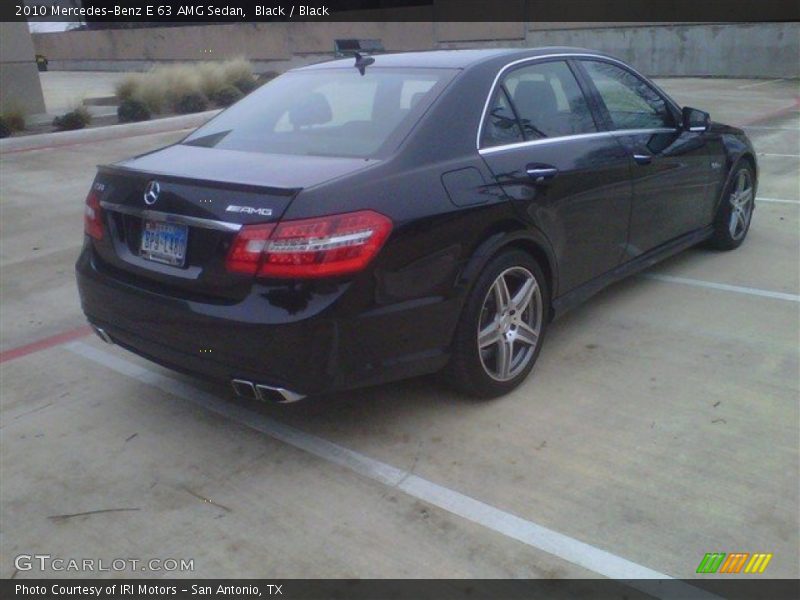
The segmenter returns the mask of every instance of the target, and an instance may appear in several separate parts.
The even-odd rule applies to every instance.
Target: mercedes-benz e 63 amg
[[[83,310],[102,338],[171,368],[230,383],[240,395],[283,402],[318,393],[442,371],[463,392],[488,398],[509,392],[523,381],[537,360],[551,319],[614,281],[700,242],[730,250],[742,243],[750,226],[757,180],[755,152],[742,130],[709,121],[708,113],[679,105],[649,80],[615,58],[573,48],[440,51],[350,58],[295,69],[264,85],[174,145],[99,168],[85,205],[85,244],[76,267]]]

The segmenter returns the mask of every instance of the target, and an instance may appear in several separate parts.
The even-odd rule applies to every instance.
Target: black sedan
[[[100,168],[85,204],[85,244],[76,267],[83,310],[101,337],[158,363],[199,376],[231,382],[237,394],[281,403],[314,394],[442,371],[462,392],[483,397],[502,395],[519,385],[533,368],[550,320],[613,282],[702,241],[725,251],[741,245],[751,224],[757,180],[755,151],[742,130],[709,121],[708,113],[678,105],[657,86],[618,59],[574,48],[439,51],[351,58],[295,69],[263,86],[173,146]]]

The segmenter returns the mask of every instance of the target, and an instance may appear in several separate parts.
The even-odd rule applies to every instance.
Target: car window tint
[[[522,67],[513,71],[506,76],[504,82],[522,124],[527,139],[534,139],[594,132],[597,130],[586,99],[567,63],[563,61],[553,61]]]
[[[381,69],[373,67],[361,75],[357,69],[324,69],[292,72],[272,80],[225,111],[189,136],[183,143],[198,146],[253,152],[366,158],[373,156],[391,139],[400,140],[435,99],[456,71],[441,69]]]
[[[406,110],[410,109],[418,103],[430,90],[435,83],[435,81],[428,79],[408,79],[403,82],[400,97],[400,108]]]
[[[646,82],[631,72],[609,63],[597,61],[584,61],[583,64],[599,93],[608,111],[615,129],[629,129],[670,128],[674,126],[673,119],[664,99]]]
[[[371,117],[373,110],[377,88],[377,82],[373,80],[366,80],[346,83],[336,81],[318,87],[315,92],[322,95],[330,108],[330,118],[324,123],[315,124],[330,127],[340,126],[349,122],[368,121]],[[275,132],[286,132],[293,130],[293,124],[290,118],[290,110],[286,110],[275,125]]]
[[[481,146],[486,147],[508,144],[524,141],[522,132],[503,88],[499,87],[495,94],[495,98],[487,115],[481,139]]]

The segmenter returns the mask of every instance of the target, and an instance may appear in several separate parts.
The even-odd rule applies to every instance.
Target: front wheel
[[[713,247],[722,250],[730,250],[738,247],[744,240],[748,232],[751,223],[755,200],[755,178],[753,170],[747,161],[743,161],[735,170],[731,179],[724,192],[714,223],[714,232],[710,242]]]
[[[464,393],[483,398],[497,397],[514,389],[526,378],[538,356],[543,341],[548,319],[549,291],[546,280],[538,263],[527,253],[516,249],[498,254],[483,270],[467,301],[455,335],[452,357],[446,373],[450,383]]]

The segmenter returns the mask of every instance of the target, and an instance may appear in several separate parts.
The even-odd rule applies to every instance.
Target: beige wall
[[[0,112],[21,109],[27,114],[43,113],[45,109],[39,75],[35,62],[34,49],[27,23],[0,22]]]
[[[798,46],[800,31],[798,23],[740,23],[718,24],[676,23],[547,23],[537,21],[462,22],[429,20],[416,22],[315,22],[255,23],[190,27],[87,31],[35,34],[36,51],[48,57],[54,69],[139,70],[161,61],[192,61],[244,56],[255,62],[258,69],[279,71],[331,57],[334,38],[380,38],[388,52],[466,47],[505,46],[529,47],[555,45],[576,46],[604,51],[628,60],[646,74],[657,76],[797,77],[800,70]],[[465,15],[470,3],[457,4],[455,0],[436,0],[435,13]],[[508,3],[502,13],[511,16],[531,4],[517,0]],[[415,16],[434,15],[434,11],[416,11]]]
[[[429,21],[412,23],[396,22],[298,22],[285,24],[288,46],[294,54],[329,53],[333,51],[334,40],[345,38],[381,39],[386,49],[392,51],[417,50],[431,49],[435,47],[433,23]]]
[[[143,29],[116,29],[35,34],[34,38],[37,52],[45,55],[50,60],[153,60],[157,61],[178,60],[202,60],[226,58],[243,55],[254,58],[286,59],[290,57],[284,24],[248,23],[227,25],[184,27],[162,27]]]
[[[408,23],[352,22],[296,22],[292,23],[254,23],[190,27],[81,31],[35,34],[36,51],[53,60],[153,60],[157,61],[218,59],[243,55],[254,60],[287,60],[293,54],[332,53],[334,39],[352,37],[381,39],[388,50],[432,48],[434,44],[432,22],[413,23],[411,28]]]

